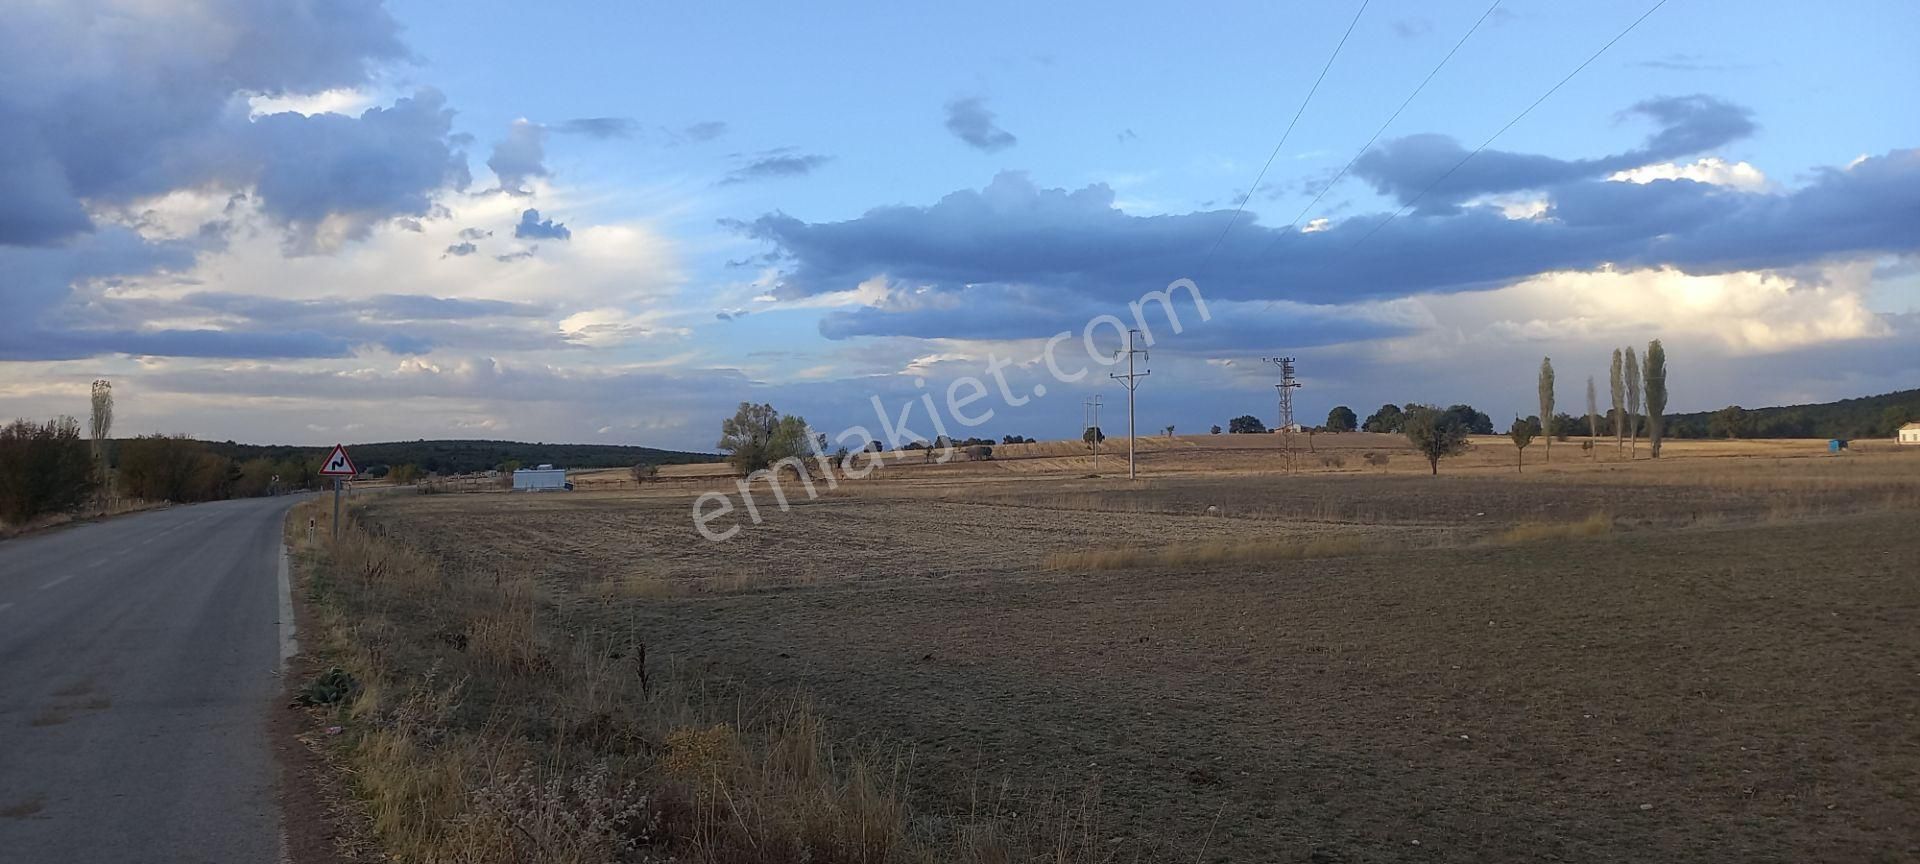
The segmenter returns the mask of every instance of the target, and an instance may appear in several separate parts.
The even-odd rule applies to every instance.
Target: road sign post
[[[341,521],[341,493],[346,480],[357,474],[357,469],[342,445],[337,444],[325,461],[319,473],[321,476],[333,478],[334,484],[334,493],[332,527],[331,536],[338,540]]]

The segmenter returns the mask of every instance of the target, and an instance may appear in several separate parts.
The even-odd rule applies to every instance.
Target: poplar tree
[[[1627,426],[1628,448],[1630,459],[1634,458],[1637,448],[1638,421],[1641,410],[1641,372],[1633,347],[1628,347],[1625,351],[1625,365],[1624,380],[1627,402]]]
[[[1597,438],[1598,432],[1597,397],[1595,383],[1593,376],[1589,375],[1586,384],[1587,415],[1589,422],[1589,441],[1587,446],[1591,455],[1592,440]]]
[[[1616,439],[1616,450],[1620,449],[1624,443],[1625,416],[1624,418],[1625,402],[1623,356],[1621,350],[1616,348],[1613,352],[1610,373],[1610,388],[1611,394],[1613,429]]]
[[[1551,463],[1551,445],[1556,431],[1552,428],[1554,415],[1555,397],[1554,389],[1555,381],[1555,374],[1549,357],[1543,357],[1539,372],[1538,385],[1538,394],[1542,427],[1546,444],[1545,462]]]
[[[1657,338],[1647,345],[1644,370],[1646,408],[1651,457],[1659,458],[1664,432],[1664,413],[1668,400],[1666,359],[1663,346]]]

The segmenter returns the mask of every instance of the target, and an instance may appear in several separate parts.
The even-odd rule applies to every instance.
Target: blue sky
[[[1375,233],[1372,229],[1639,15],[1648,4],[1503,0],[1345,178],[1287,227],[1489,5],[1372,0],[1255,193],[1233,213],[1361,4],[1234,4],[1200,16],[1163,4],[1032,4],[916,9],[551,4],[89,0],[39,7],[0,23],[0,210],[0,414],[80,413],[93,377],[118,381],[123,429],[300,443],[464,435],[705,447],[732,402],[769,401],[830,431],[874,420],[869,396],[890,404],[1006,357],[1030,377],[1044,339],[1185,276],[1214,302],[1215,319],[1158,345],[1140,422],[1197,431],[1238,414],[1271,412],[1271,382],[1256,358],[1283,351],[1301,356],[1308,421],[1335,404],[1469,401],[1496,416],[1532,412],[1532,368],[1552,354],[1570,407],[1613,347],[1663,338],[1673,362],[1676,410],[1828,399],[1917,385],[1920,318],[1920,118],[1911,110],[1920,6],[1670,1],[1410,211]],[[999,414],[981,433],[1069,437],[1099,376]]]

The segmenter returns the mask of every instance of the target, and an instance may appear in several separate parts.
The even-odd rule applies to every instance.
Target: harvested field
[[[710,544],[691,529],[692,487],[666,483],[614,494],[433,496],[375,501],[365,515],[371,526],[426,550],[463,578],[532,577],[542,619],[569,632],[637,632],[664,663],[763,692],[807,694],[839,738],[910,746],[913,809],[927,819],[966,810],[995,787],[1097,795],[1100,831],[1116,860],[1311,861],[1415,860],[1892,861],[1920,857],[1920,540],[1920,454],[1866,453],[1830,459],[1783,446],[1717,442],[1651,462],[1555,460],[1553,470],[1499,471],[1488,451],[1433,479],[1410,471],[1174,472],[1135,484],[1071,472],[1013,475],[987,463],[888,469]],[[1138,550],[1113,560],[1075,556],[1110,549]]]

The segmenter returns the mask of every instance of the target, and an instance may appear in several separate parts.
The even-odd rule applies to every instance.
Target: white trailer
[[[573,485],[566,481],[566,471],[549,465],[542,465],[532,469],[518,469],[513,472],[513,490],[518,491],[570,491]]]

